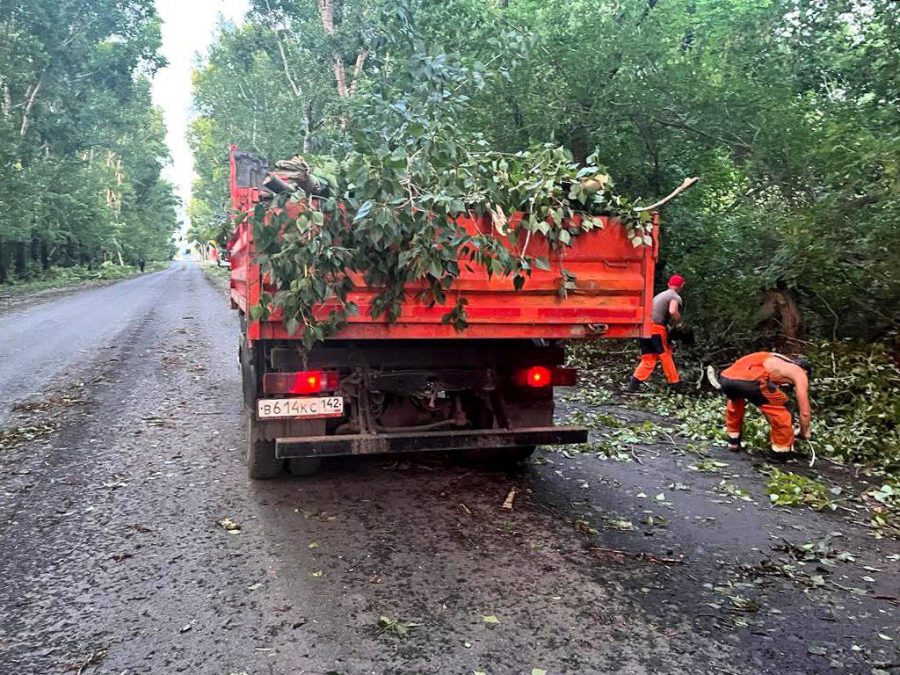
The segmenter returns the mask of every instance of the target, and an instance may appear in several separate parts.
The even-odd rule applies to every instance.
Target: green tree
[[[161,115],[151,105],[148,80],[161,64],[159,22],[151,0],[83,0],[63,3],[40,0],[3,0],[0,4],[0,156],[0,282],[12,275],[22,277],[53,264],[94,264],[107,259],[126,262],[136,257],[161,258],[170,254],[169,242],[176,220],[171,187],[159,178],[162,165],[167,159]]]
[[[257,0],[242,29],[224,28],[195,84],[201,115],[194,128],[203,185],[195,194],[206,216],[224,226],[227,145],[230,141],[276,159],[304,149],[341,155],[372,128],[373,114],[392,119],[397,129],[421,112],[404,108],[416,99],[417,80],[422,83],[450,62],[469,69],[471,80],[440,93],[448,103],[424,112],[424,123],[449,114],[458,137],[481,137],[486,147],[509,152],[543,142],[562,143],[580,160],[596,149],[624,193],[649,198],[666,193],[686,175],[699,175],[703,182],[664,212],[659,277],[678,271],[689,277],[689,312],[707,346],[769,344],[774,334],[884,339],[897,333],[899,293],[895,258],[900,246],[898,155],[900,140],[900,31],[895,3],[890,0],[764,0],[627,0],[623,2],[516,0],[495,3],[478,0],[313,3],[296,0]],[[373,152],[391,139],[389,134],[367,139]],[[255,92],[251,102],[241,100],[240,89]]]

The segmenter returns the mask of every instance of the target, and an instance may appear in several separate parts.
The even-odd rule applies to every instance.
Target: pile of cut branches
[[[327,197],[315,199],[300,191],[259,203],[250,215],[260,264],[276,285],[274,298],[266,294],[252,311],[252,319],[265,318],[274,306],[281,308],[287,331],[300,334],[307,348],[337,332],[358,309],[347,297],[354,286],[350,273],[361,275],[367,287],[380,289],[371,308],[372,316],[397,321],[410,284],[420,288],[419,298],[430,305],[446,305],[462,268],[481,267],[489,277],[507,277],[515,291],[523,288],[534,269],[551,270],[546,248],[538,252],[530,244],[537,233],[543,236],[553,250],[562,253],[581,234],[603,226],[602,215],[621,221],[635,247],[651,244],[652,214],[613,191],[613,181],[593,156],[582,167],[561,147],[545,145],[517,153],[483,152],[456,148],[445,154],[421,138],[410,143],[374,152],[352,152],[336,165]],[[457,293],[443,319],[462,332],[467,326],[466,299]],[[457,219],[465,215],[490,217],[488,231],[469,232]],[[562,296],[575,277],[561,266],[559,291]]]

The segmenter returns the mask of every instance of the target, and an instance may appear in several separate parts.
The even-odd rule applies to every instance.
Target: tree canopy
[[[14,277],[25,277],[51,265],[95,264],[103,261],[132,262],[139,258],[160,259],[172,256],[171,236],[177,224],[174,189],[160,175],[168,156],[162,115],[150,102],[150,78],[164,62],[160,55],[160,23],[151,0],[80,0],[62,3],[45,0],[0,0],[0,245],[0,283]]]
[[[455,135],[494,151],[514,151],[544,143],[564,144],[579,161],[596,151],[624,193],[649,199],[666,193],[686,175],[700,175],[702,184],[664,212],[660,279],[676,271],[687,276],[688,313],[709,341],[750,341],[780,333],[882,339],[897,335],[900,292],[895,265],[900,244],[900,110],[900,27],[892,0],[825,2],[817,0],[640,0],[554,3],[543,0],[406,0],[256,0],[241,27],[224,26],[195,78],[196,119],[191,134],[200,179],[190,208],[198,238],[222,237],[226,231],[227,149],[229,142],[273,158],[314,151],[338,157],[366,142],[373,152],[397,150],[392,129],[451,122]]]

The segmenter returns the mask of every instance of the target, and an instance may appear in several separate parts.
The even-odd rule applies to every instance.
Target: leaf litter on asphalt
[[[97,665],[107,657],[108,650],[104,648],[95,651],[83,662],[69,668],[70,671],[75,671],[75,675],[82,675],[85,671],[86,668]]]
[[[398,619],[393,619],[382,614],[377,621],[377,626],[380,632],[390,633],[400,637],[404,637],[408,634],[410,629],[420,627],[421,623],[402,621]]]
[[[219,526],[231,534],[238,534],[241,530],[241,526],[235,521],[228,517],[224,517],[218,521]]]
[[[620,519],[616,519],[607,519],[607,523],[613,528],[620,531],[633,531],[635,528],[633,524],[630,520]]]

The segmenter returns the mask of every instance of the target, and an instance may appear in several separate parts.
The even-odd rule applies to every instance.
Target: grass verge
[[[0,299],[14,298],[41,291],[62,289],[96,283],[126,279],[140,274],[139,267],[128,265],[121,266],[109,263],[105,263],[92,270],[82,266],[66,267],[53,267],[35,278],[0,285]],[[155,272],[166,268],[172,263],[169,261],[147,262],[145,273]]]

